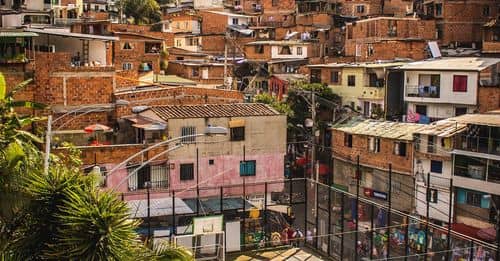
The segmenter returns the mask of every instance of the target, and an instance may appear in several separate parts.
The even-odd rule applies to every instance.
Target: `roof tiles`
[[[270,116],[279,115],[281,114],[266,104],[254,103],[236,103],[234,104],[216,104],[194,105],[186,105],[164,106],[152,107],[151,110],[161,118],[164,120],[180,118],[211,118],[234,117],[264,116]]]

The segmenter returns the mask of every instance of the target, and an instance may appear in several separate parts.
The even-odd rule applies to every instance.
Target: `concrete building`
[[[416,183],[416,213],[423,217],[427,217],[427,204],[429,204],[429,218],[438,222],[449,223],[449,215],[455,214],[450,212],[450,189],[453,169],[452,152],[454,147],[456,146],[454,137],[466,130],[466,125],[451,119],[447,119],[432,123],[414,132],[415,147],[414,172]],[[453,199],[451,202],[451,210],[453,211],[454,204]],[[451,198],[454,199],[454,194]]]
[[[397,81],[393,81],[393,76],[389,70],[400,66],[406,64],[406,62],[388,62],[386,63],[336,63],[312,65],[308,66],[311,83],[318,83],[327,84],[332,90],[336,94],[342,97],[342,105],[349,106],[354,109],[361,112],[365,117],[384,118],[385,114],[400,103],[391,99],[390,103],[386,103],[389,94],[386,89],[397,89],[402,85]]]
[[[22,3],[20,1],[8,0],[0,2],[0,27],[6,28],[13,27],[11,28],[18,27],[25,25],[42,26],[47,26],[52,24],[53,20],[53,15],[50,10],[51,8],[51,3],[47,4],[42,0],[32,0],[22,1],[23,2],[24,3],[18,6],[17,7],[16,2]]]
[[[168,154],[168,162],[162,165],[167,167],[162,177],[151,176],[147,173],[131,176],[128,182],[120,186],[118,190],[125,193],[143,188],[142,182],[150,180],[159,188],[170,190],[194,189],[197,185],[201,187],[211,187],[240,184],[244,182],[252,183],[284,179],[284,156],[286,152],[286,116],[281,115],[269,106],[262,104],[240,104],[214,104],[152,107],[136,115],[125,117],[132,125],[138,143],[148,140],[158,140],[202,133],[207,125],[226,127],[229,131],[228,136],[219,136],[181,139],[184,146],[173,151]],[[127,170],[123,169],[106,183],[111,186],[127,176]],[[258,189],[250,189],[247,195],[265,192]],[[284,184],[273,189],[281,190]],[[177,195],[181,197],[189,197],[189,195]],[[218,191],[213,191],[216,196]]]
[[[453,118],[457,122],[467,125],[467,130],[455,136],[456,148],[452,151],[453,163],[453,183],[455,187],[456,198],[455,219],[455,223],[462,223],[480,229],[492,228],[497,221],[496,211],[500,205],[500,114],[498,111],[481,114],[468,114]]]
[[[500,59],[490,58],[478,58],[459,57],[455,58],[446,58],[413,62],[400,67],[405,73],[404,80],[404,99],[407,104],[408,114],[413,121],[419,120],[411,115],[417,114],[426,117],[419,122],[428,122],[474,112],[493,110],[499,108],[498,97],[498,87],[500,82],[498,75]]]
[[[392,189],[391,193],[392,207],[401,211],[410,212],[414,210],[415,188],[413,172],[413,163],[414,154],[413,133],[422,128],[425,125],[417,124],[355,119],[343,124],[338,124],[332,128],[332,148],[334,169],[333,178],[334,183],[341,186],[350,193],[356,193],[357,177],[360,177],[360,188],[362,196],[385,205],[389,198],[389,169],[390,163],[392,168]],[[357,174],[357,161],[359,155],[359,172]]]

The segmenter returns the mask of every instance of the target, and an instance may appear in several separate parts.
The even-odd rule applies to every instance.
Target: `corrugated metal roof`
[[[425,125],[422,129],[417,130],[415,133],[417,133],[427,135],[433,135],[446,138],[446,137],[450,137],[456,134],[466,130],[467,126],[467,125],[456,121],[445,119],[447,120],[442,120]]]
[[[460,71],[481,71],[485,69],[490,66],[500,63],[500,59],[496,58],[470,57],[447,57],[443,58],[431,60],[427,60],[414,62],[401,66],[401,69],[406,70],[423,70]]]
[[[152,107],[151,110],[159,117],[164,120],[180,118],[210,118],[233,117],[265,116],[281,115],[279,113],[269,106],[265,104],[255,103],[236,103],[234,104],[215,104],[193,105],[185,105],[163,106]]]
[[[15,31],[0,31],[0,37],[37,37],[38,35],[38,34],[33,32]]]
[[[355,119],[343,124],[338,125],[332,129],[343,131],[347,133],[361,135],[372,136],[391,139],[404,140],[413,140],[413,134],[424,128],[427,125],[414,123],[394,122],[388,121],[366,120]]]
[[[451,120],[466,124],[473,124],[478,125],[493,126],[500,127],[500,113],[486,113],[482,114],[467,114],[447,119]]]

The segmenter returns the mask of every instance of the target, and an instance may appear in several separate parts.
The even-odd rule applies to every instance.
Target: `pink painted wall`
[[[256,160],[256,175],[252,176],[240,177],[239,170],[239,166],[242,156],[236,155],[229,155],[209,157],[199,157],[199,178],[200,196],[204,197],[211,196],[219,196],[220,192],[219,187],[224,186],[224,196],[239,196],[243,195],[243,182],[246,184],[245,194],[248,195],[260,193],[264,193],[265,188],[264,184],[255,185],[255,183],[268,182],[268,193],[284,190],[284,182],[277,182],[273,183],[273,181],[280,181],[284,179],[284,155],[280,153],[273,154],[246,155],[245,160]],[[152,191],[151,198],[171,197],[171,192],[168,190],[176,190],[176,197],[185,198],[191,198],[196,197],[196,187],[197,183],[196,176],[196,157],[191,159],[173,160],[169,161],[170,164],[174,164],[174,168],[170,169],[169,178],[169,189],[161,191]],[[125,200],[145,199],[145,193],[140,191],[128,192],[128,182],[126,181],[116,189],[117,193],[125,193]],[[194,163],[194,180],[180,181],[180,164],[185,163]],[[127,177],[127,169],[120,169],[107,178],[107,188],[111,188]],[[209,165],[210,159],[214,159],[214,165]],[[111,169],[113,165],[108,163],[107,170]],[[204,188],[215,188],[213,189],[202,189]]]

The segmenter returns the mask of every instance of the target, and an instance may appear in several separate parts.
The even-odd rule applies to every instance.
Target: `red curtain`
[[[453,91],[456,92],[467,92],[467,76],[461,75],[454,75],[453,84]]]

